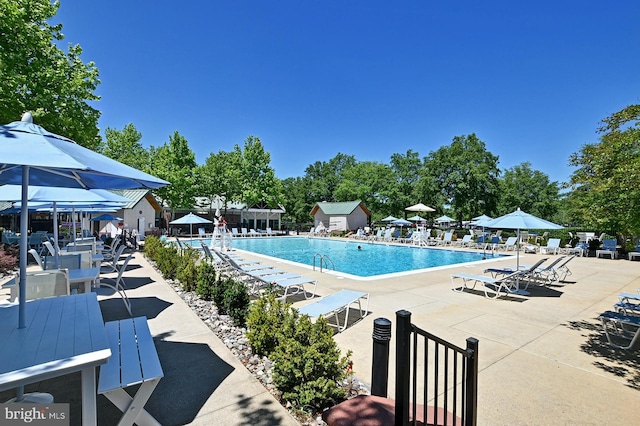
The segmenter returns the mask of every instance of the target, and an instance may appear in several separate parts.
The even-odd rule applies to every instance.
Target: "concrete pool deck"
[[[343,351],[353,350],[354,371],[361,380],[371,383],[372,333],[374,319],[384,317],[395,323],[395,312],[404,308],[412,313],[412,321],[419,327],[464,348],[467,336],[479,339],[478,425],[636,424],[639,419],[635,407],[640,395],[640,348],[628,351],[611,348],[606,341],[598,315],[618,302],[617,294],[624,291],[635,292],[640,286],[640,262],[583,257],[573,259],[569,264],[572,275],[567,278],[567,283],[532,289],[529,297],[515,296],[490,301],[481,294],[468,292],[458,293],[451,290],[450,274],[454,272],[482,273],[484,265],[450,267],[418,274],[372,281],[358,281],[290,265],[282,268],[318,279],[317,296],[324,296],[343,289],[370,292],[370,315],[334,337]],[[392,338],[389,395],[393,397],[394,371],[394,338]],[[543,254],[520,254],[521,263],[535,263]],[[515,263],[514,257],[493,262],[491,266],[507,266]],[[302,306],[310,301],[297,300],[293,306]],[[248,258],[261,258],[243,253]]]
[[[324,296],[344,288],[371,293],[370,315],[334,336],[342,350],[353,350],[354,371],[361,380],[371,383],[372,325],[375,318],[384,317],[395,323],[395,311],[402,309],[410,311],[415,325],[462,347],[467,337],[479,338],[478,425],[592,425],[637,423],[636,403],[640,395],[640,349],[625,351],[609,348],[597,317],[600,312],[611,309],[621,291],[635,292],[640,286],[640,262],[591,258],[576,258],[569,265],[572,272],[568,283],[532,291],[531,296],[492,300],[478,294],[452,292],[449,274],[456,272],[482,273],[483,265],[461,266],[376,281],[358,281],[289,264],[280,267],[318,280],[318,296]],[[233,425],[256,424],[271,425],[296,424],[283,407],[267,392],[138,252],[126,275],[135,315],[148,315],[165,374],[146,407],[163,424],[218,424]],[[66,376],[64,380],[52,379],[37,386],[40,391],[70,392],[72,405],[78,403],[79,377]],[[100,293],[99,299],[105,320],[127,315],[118,296]],[[112,424],[118,413],[103,397],[99,402],[100,424]],[[541,255],[521,255],[521,263],[534,263]],[[393,396],[394,372],[390,367],[389,392]],[[514,264],[515,258],[491,263],[496,266]],[[242,253],[243,258],[264,260],[264,257]],[[294,306],[301,306],[312,301],[294,299]],[[395,347],[393,337],[391,351],[392,363]]]

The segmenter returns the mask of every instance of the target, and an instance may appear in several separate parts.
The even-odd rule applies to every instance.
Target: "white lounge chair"
[[[505,251],[514,250],[515,252],[517,245],[517,237],[508,237],[506,241],[503,243],[499,243],[496,248],[497,249],[504,249]]]
[[[610,345],[615,348],[624,349],[631,349],[640,337],[640,316],[632,315],[628,315],[623,313],[610,311],[605,311],[600,316],[601,322],[602,322],[605,334]],[[631,341],[628,345],[623,345],[616,343],[612,340],[612,334],[620,338]],[[608,329],[611,324],[612,330]]]
[[[472,241],[472,237],[474,237],[470,234],[467,234],[463,236],[462,240],[458,240],[453,243],[453,245],[461,247],[469,247]]]
[[[560,239],[558,238],[550,238],[548,241],[546,246],[540,247],[540,253],[543,254],[558,254],[558,253],[560,249]]]
[[[504,276],[500,278],[496,278],[488,276],[463,273],[456,273],[451,275],[452,290],[458,292],[462,292],[466,289],[474,289],[477,283],[481,284],[486,298],[497,299],[503,291],[505,294],[517,294],[518,290],[517,285],[517,279],[522,273],[520,270]],[[461,286],[457,286],[455,280],[460,278],[464,284]],[[468,283],[474,283],[470,288]]]
[[[450,245],[452,244],[452,240],[453,232],[446,232],[441,240],[439,238],[437,241],[437,245],[441,245],[443,246]]]
[[[300,313],[314,318],[322,316],[326,317],[333,316],[335,320],[335,324],[329,323],[329,325],[337,328],[340,333],[347,327],[351,305],[358,302],[358,308],[360,312],[360,317],[364,318],[368,313],[369,293],[366,293],[344,289],[322,298],[298,309]],[[339,315],[345,311],[344,322],[341,326]],[[366,303],[364,309],[362,307],[362,300],[365,299]]]
[[[617,243],[616,239],[603,239],[603,246],[601,250],[596,250],[596,258],[604,257],[608,257],[613,260],[613,259],[617,259],[618,255],[617,248]]]

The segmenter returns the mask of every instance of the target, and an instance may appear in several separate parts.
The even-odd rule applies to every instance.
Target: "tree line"
[[[107,127],[102,138],[97,125],[101,112],[92,105],[101,98],[94,93],[100,83],[98,67],[92,62],[85,63],[81,60],[82,48],[76,44],[64,51],[57,46],[64,39],[62,24],[50,24],[57,12],[60,3],[47,0],[17,0],[0,3],[0,112],[0,123],[15,121],[24,111],[32,111],[35,121],[50,131],[66,136],[86,147],[171,182],[170,186],[157,190],[155,194],[173,210],[193,207],[198,196],[208,204],[220,197],[225,203],[238,202],[266,207],[284,206],[287,220],[293,222],[311,221],[310,212],[316,202],[361,200],[373,213],[373,221],[389,215],[403,217],[405,207],[421,201],[437,209],[436,214],[446,214],[461,222],[482,214],[493,216],[505,214],[519,207],[524,211],[557,223],[572,224],[623,235],[640,235],[640,216],[635,211],[640,199],[640,105],[631,105],[603,119],[598,130],[599,142],[586,144],[569,158],[569,165],[575,168],[568,183],[556,182],[527,162],[502,171],[499,167],[499,157],[486,150],[486,144],[474,134],[455,136],[450,143],[422,156],[415,150],[393,154],[388,162],[359,161],[352,155],[340,153],[328,161],[317,161],[306,168],[303,176],[278,179],[259,138],[252,135],[228,152],[211,153],[203,164],[198,164],[187,140],[176,131],[162,145],[145,148],[141,143],[142,136],[131,122],[120,130]]]

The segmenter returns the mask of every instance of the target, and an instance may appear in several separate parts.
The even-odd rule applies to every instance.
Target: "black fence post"
[[[410,339],[411,333],[411,312],[404,310],[396,311],[396,381],[395,390],[396,394],[395,401],[395,426],[405,426],[409,420],[409,405],[410,369],[410,351],[411,343]]]
[[[467,342],[466,350],[469,355],[466,382],[466,387],[467,391],[465,405],[466,405],[465,422],[465,426],[476,426],[477,422],[477,412],[478,364],[478,340],[475,338],[469,338],[465,341]]]
[[[388,387],[389,351],[391,336],[391,321],[385,318],[378,318],[374,320],[373,332],[372,336],[373,340],[372,380],[371,389],[371,394],[375,396],[387,397]]]

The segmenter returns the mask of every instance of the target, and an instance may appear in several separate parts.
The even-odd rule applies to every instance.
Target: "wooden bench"
[[[118,425],[160,425],[143,407],[153,392],[159,381],[163,377],[163,373],[155,346],[148,325],[146,317],[137,317],[117,321],[113,321],[105,323],[107,335],[112,354],[107,363],[101,366],[98,387],[98,393],[104,395],[124,413]],[[133,398],[123,389],[136,384],[141,385]]]

